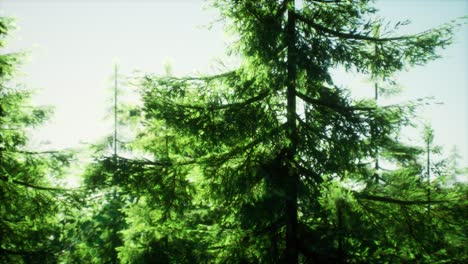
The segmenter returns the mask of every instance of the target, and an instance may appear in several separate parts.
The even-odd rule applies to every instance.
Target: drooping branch
[[[356,192],[353,192],[355,197],[359,199],[363,199],[368,200],[380,202],[390,203],[402,205],[427,205],[428,203],[432,204],[441,203],[451,202],[448,200],[435,200],[431,201],[423,200],[402,200],[389,197],[374,195]]]
[[[59,154],[62,152],[60,151],[53,150],[45,151],[31,151],[13,150],[8,150],[8,152],[12,152],[17,153],[31,155],[40,155],[55,154]]]
[[[2,252],[6,254],[13,255],[27,256],[38,255],[36,254],[41,253],[45,250],[28,251],[24,250],[16,250],[6,249],[2,247],[0,247],[0,253]]]
[[[179,104],[171,102],[168,103],[175,105],[177,107],[190,109],[203,110],[216,111],[231,108],[238,108],[249,105],[253,103],[261,100],[265,98],[269,95],[270,95],[270,91],[265,91],[261,93],[246,100],[242,102],[238,102],[229,104],[215,105],[205,105],[183,104]]]
[[[316,30],[336,37],[344,39],[355,40],[362,40],[374,42],[379,42],[400,41],[407,40],[422,36],[428,33],[427,31],[425,32],[414,35],[401,36],[395,37],[383,38],[375,37],[371,37],[366,35],[344,32],[337,31],[316,23],[310,19],[300,14],[297,14],[297,18],[301,21],[312,27]]]
[[[0,180],[12,182],[12,183],[26,187],[38,190],[49,191],[68,192],[74,190],[68,189],[58,188],[54,187],[50,187],[40,186],[32,184],[22,181],[14,179],[10,180],[7,176],[0,176]]]
[[[376,109],[375,107],[356,107],[350,106],[352,107],[343,106],[335,104],[331,104],[326,102],[322,100],[316,99],[311,98],[304,94],[298,91],[296,91],[296,95],[304,101],[308,103],[325,107],[332,109],[338,112],[360,111],[372,111]]]
[[[273,136],[281,132],[284,126],[280,126],[280,127],[273,129],[263,137],[260,137],[245,144],[240,144],[232,148],[228,151],[223,153],[219,153],[215,155],[211,155],[198,157],[191,157],[176,159],[148,160],[150,159],[130,159],[119,156],[118,155],[118,159],[122,162],[127,162],[137,164],[144,166],[156,166],[160,167],[179,166],[184,166],[196,164],[203,164],[210,165],[222,163],[227,161],[231,159],[239,153],[243,153],[263,142],[266,137]]]
[[[159,78],[157,79],[162,79],[170,81],[210,81],[215,79],[226,78],[232,76],[238,72],[238,70],[234,70],[230,71],[214,75],[203,76],[197,77],[192,76],[180,77],[176,77],[170,76],[162,78],[157,77]],[[149,76],[145,76],[144,78],[148,81],[152,81],[151,77]]]
[[[309,1],[320,3],[333,4],[337,4],[342,2],[342,0],[311,0]]]
[[[176,160],[167,159],[161,160],[137,159],[130,159],[120,156],[118,156],[118,160],[122,163],[123,162],[128,162],[134,164],[136,164],[142,166],[156,166],[160,167],[177,166],[183,166],[195,164],[199,162],[197,159],[191,158],[192,159]]]

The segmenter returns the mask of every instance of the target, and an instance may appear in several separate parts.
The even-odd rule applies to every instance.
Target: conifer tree
[[[340,67],[386,81],[396,72],[406,67],[424,64],[438,57],[437,50],[450,45],[453,26],[449,24],[417,34],[400,36],[397,32],[402,23],[391,26],[375,16],[377,11],[368,0],[350,1],[291,0],[275,1],[218,1],[214,5],[220,10],[229,30],[238,36],[230,51],[243,60],[239,67],[216,75],[195,77],[145,76],[142,81],[143,112],[146,131],[141,137],[151,158],[129,160],[121,158],[119,163],[128,167],[122,173],[130,189],[145,194],[145,200],[128,212],[138,227],[147,226],[142,230],[131,232],[120,256],[131,256],[140,235],[150,234],[148,251],[172,257],[178,244],[191,245],[186,241],[197,241],[206,246],[201,254],[221,263],[339,263],[377,260],[403,262],[416,258],[409,254],[417,241],[411,238],[400,240],[385,233],[397,234],[406,222],[411,222],[422,210],[409,211],[407,206],[426,207],[428,203],[442,202],[438,200],[427,201],[426,195],[407,195],[414,190],[391,187],[394,181],[400,181],[397,185],[419,178],[421,171],[416,159],[419,149],[399,143],[399,133],[402,127],[410,122],[413,106],[379,106],[372,100],[351,100],[347,89],[335,85],[330,70]],[[375,182],[375,169],[372,164],[377,152],[403,169],[383,175]],[[391,215],[386,215],[385,210],[392,213],[407,212],[399,222],[392,224]],[[349,187],[352,183],[370,183],[360,192]],[[370,237],[360,237],[356,230],[365,230]],[[431,252],[422,250],[418,259],[429,256]],[[390,226],[377,226],[376,217]],[[376,224],[367,229],[355,228],[370,223]],[[367,209],[376,213],[369,217]],[[379,251],[381,243],[386,249]],[[193,226],[194,218],[200,221]]]
[[[60,260],[66,263],[119,263],[117,255],[117,248],[123,244],[120,232],[125,228],[125,218],[122,209],[129,200],[122,188],[126,183],[118,178],[119,164],[116,159],[123,147],[122,139],[124,138],[120,130],[123,126],[125,117],[123,109],[125,105],[120,101],[124,91],[118,65],[114,64],[114,73],[112,77],[112,102],[111,113],[113,124],[113,132],[99,143],[92,146],[93,154],[93,161],[87,164],[82,176],[83,180],[82,204],[74,210],[70,210],[64,222],[63,241],[65,248]]]
[[[2,52],[0,56],[0,263],[55,263],[61,248],[58,242],[60,235],[60,228],[57,216],[60,207],[64,206],[73,201],[68,190],[53,186],[50,180],[59,178],[63,174],[63,170],[68,164],[70,156],[64,152],[50,151],[39,151],[29,148],[27,130],[40,124],[46,119],[50,112],[48,108],[32,106],[30,102],[30,92],[22,87],[15,85],[13,78],[21,59],[22,54]],[[0,17],[0,47],[4,49],[6,38],[13,27],[12,19]]]

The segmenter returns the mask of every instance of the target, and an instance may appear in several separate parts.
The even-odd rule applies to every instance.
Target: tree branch
[[[297,18],[301,21],[307,24],[317,30],[334,36],[339,38],[348,39],[359,40],[363,40],[375,42],[379,42],[398,41],[411,39],[418,36],[420,36],[423,34],[415,35],[401,36],[397,37],[383,38],[372,37],[358,34],[341,32],[331,29],[316,23],[300,14],[296,14]]]
[[[194,158],[187,158],[183,160],[173,160],[169,159],[163,160],[157,160],[153,161],[148,159],[141,160],[124,158],[125,157],[118,156],[118,159],[122,161],[132,163],[144,165],[155,166],[184,166],[194,164],[204,164],[211,165],[215,164],[223,163],[240,153],[243,153],[248,150],[263,142],[266,137],[275,135],[280,132],[284,125],[271,130],[264,137],[260,137],[245,144],[240,144],[231,148],[229,151],[222,153],[218,153],[214,155],[203,156]]]
[[[160,79],[174,81],[210,81],[215,79],[228,77],[236,73],[237,73],[238,70],[234,70],[230,71],[219,74],[207,76],[195,77],[191,76],[181,77],[166,77],[160,78],[162,77],[157,77],[157,79]],[[145,76],[144,78],[149,81],[153,81],[152,80],[150,76]]]
[[[7,176],[0,176],[0,180],[2,180],[7,182],[11,181],[10,182],[26,187],[32,188],[38,190],[51,191],[55,191],[66,192],[71,191],[73,190],[67,189],[51,187],[48,187],[40,186],[32,184],[22,181],[14,179],[10,180],[9,179]]]
[[[19,150],[11,151],[13,150],[8,150],[8,152],[20,153],[23,154],[33,155],[50,154],[57,154],[62,152],[60,151],[56,151],[52,150],[48,151],[23,151]]]
[[[329,4],[331,3],[336,4],[341,3],[341,0],[311,0],[312,2],[323,3]]]
[[[350,107],[342,106],[334,104],[330,104],[321,100],[311,98],[302,93],[298,91],[296,91],[296,95],[303,100],[308,103],[325,107],[332,109],[339,112],[350,111],[372,111],[376,109],[377,108],[371,107]]]
[[[433,201],[419,200],[402,200],[389,197],[373,195],[356,192],[353,192],[356,198],[374,201],[381,202],[397,204],[402,205],[423,205],[439,203],[443,203],[450,202],[449,200],[437,200]]]
[[[0,252],[3,252],[10,255],[19,255],[24,256],[35,255],[44,251],[44,250],[31,251],[19,250],[14,250],[6,249],[2,247],[0,247]]]
[[[204,110],[215,111],[230,108],[239,108],[253,103],[261,100],[267,97],[270,93],[270,91],[266,91],[258,95],[250,98],[242,102],[220,105],[205,105],[207,106],[200,105],[180,104],[169,102],[169,103],[174,105],[178,107],[191,109]]]

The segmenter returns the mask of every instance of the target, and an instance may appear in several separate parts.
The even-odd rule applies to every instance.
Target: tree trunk
[[[287,162],[288,166],[287,183],[285,187],[287,188],[286,193],[285,210],[286,216],[286,238],[285,261],[289,264],[298,264],[297,227],[298,225],[297,212],[297,187],[298,175],[295,169],[291,165],[294,160],[296,152],[298,137],[297,133],[296,120],[296,49],[296,24],[294,12],[294,0],[290,0],[289,5],[286,29],[286,39],[288,48],[287,61],[287,113],[288,135],[290,142],[288,149]]]

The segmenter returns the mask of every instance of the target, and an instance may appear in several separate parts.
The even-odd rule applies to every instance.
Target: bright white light
[[[173,75],[184,75],[191,73],[193,68],[207,73],[214,59],[224,53],[226,39],[221,26],[215,26],[211,31],[199,25],[207,25],[215,20],[216,14],[214,10],[203,11],[204,0],[178,1],[31,1],[1,0],[4,15],[14,14],[18,19],[19,31],[15,32],[7,48],[13,50],[30,50],[31,61],[22,68],[28,76],[24,81],[28,88],[40,88],[40,94],[34,99],[37,103],[55,106],[56,110],[53,120],[35,134],[38,141],[51,141],[50,148],[66,148],[80,146],[80,142],[94,142],[112,131],[112,122],[104,122],[110,94],[108,88],[112,84],[109,80],[113,73],[113,62],[118,56],[122,74],[129,75],[136,69],[149,73],[164,74],[163,63],[166,58],[173,60]],[[398,79],[407,89],[403,95],[407,99],[432,96],[446,105],[423,109],[425,118],[431,121],[436,131],[436,142],[448,149],[457,144],[464,159],[460,165],[468,166],[468,141],[467,107],[468,103],[467,54],[468,37],[465,24],[459,31],[454,44],[441,54],[446,58],[398,75]],[[440,1],[427,4],[423,1],[376,1],[382,16],[395,21],[410,18],[413,22],[407,32],[422,31],[464,15],[467,5],[465,1]],[[345,85],[354,84],[365,94],[373,95],[372,88],[352,79],[344,79]],[[300,6],[302,1],[296,1]]]

